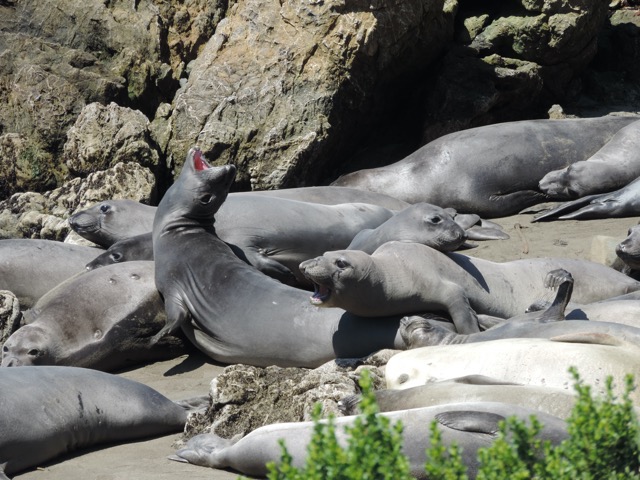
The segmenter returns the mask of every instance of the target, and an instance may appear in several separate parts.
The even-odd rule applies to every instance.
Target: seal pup
[[[190,344],[185,339],[169,337],[160,345],[152,345],[151,338],[164,326],[166,317],[162,300],[155,286],[154,275],[154,263],[138,261],[119,264],[80,274],[67,280],[43,296],[32,309],[24,312],[24,319],[27,324],[21,327],[10,336],[2,347],[2,367],[12,367],[30,365],[55,365],[83,367],[111,371],[146,362],[173,358],[184,353]]]
[[[36,239],[5,239],[0,241],[0,290],[9,290],[17,297],[22,309],[30,308],[47,292],[70,277],[85,270],[85,264],[102,253],[101,249],[77,245],[73,245],[57,241]]]
[[[564,203],[548,211],[538,215],[531,220],[532,222],[558,220],[572,220],[610,218],[619,218],[636,216],[640,215],[640,178],[633,181],[624,187],[610,193],[589,195],[569,202]]]
[[[402,422],[402,451],[409,459],[411,476],[418,479],[427,479],[424,466],[426,462],[426,449],[430,447],[429,426],[435,420],[442,435],[442,443],[447,446],[456,443],[461,449],[462,462],[467,466],[469,478],[474,478],[479,467],[476,451],[481,447],[487,447],[498,438],[499,422],[515,416],[529,425],[532,414],[536,416],[543,426],[538,438],[550,441],[554,446],[568,437],[565,421],[557,417],[529,408],[498,402],[456,403],[382,413],[393,425],[398,421]],[[275,424],[260,427],[240,439],[226,440],[214,434],[200,434],[189,440],[185,448],[178,450],[170,459],[218,469],[230,468],[243,474],[258,477],[266,477],[268,462],[277,462],[281,457],[282,451],[279,440],[283,440],[295,467],[304,467],[307,451],[314,429],[313,421]],[[348,439],[345,429],[352,425],[356,416],[335,418],[336,436],[339,444],[345,448]]]
[[[481,375],[466,375],[466,376],[430,383],[420,386],[400,390],[382,389],[374,392],[379,411],[384,412],[452,403],[475,402],[501,402],[528,407],[564,419],[568,418],[575,404],[575,395],[564,390],[509,382]],[[358,415],[361,395],[356,394],[345,397],[338,402],[338,408],[343,415]]]
[[[398,332],[399,317],[372,319],[349,314],[340,309],[316,309],[307,302],[308,292],[285,285],[265,275],[238,258],[227,244],[216,235],[214,216],[225,200],[236,171],[233,165],[211,167],[198,148],[189,151],[180,175],[161,200],[154,222],[153,241],[156,268],[155,277],[156,285],[163,297],[168,318],[166,326],[156,335],[157,339],[180,328],[195,345],[211,358],[224,363],[244,363],[257,366],[279,365],[284,366],[316,367],[337,357],[361,357],[384,348],[402,348],[403,344]]]
[[[410,203],[425,202],[454,208],[461,213],[475,213],[487,218],[509,216],[538,203],[548,201],[548,196],[539,190],[538,184],[545,174],[592,156],[622,128],[636,120],[632,117],[607,116],[598,118],[547,120],[529,120],[503,123],[468,129],[446,135],[430,142],[400,161],[387,166],[359,171],[341,176],[331,184],[387,194]]]
[[[346,249],[353,250],[360,250],[371,254],[381,245],[389,241],[400,241],[422,243],[440,251],[454,251],[464,244],[467,237],[465,231],[444,208],[422,202],[410,206],[401,211],[374,229],[364,229],[357,233]]]
[[[119,263],[133,261],[151,261],[154,259],[152,237],[151,231],[143,234],[137,235],[119,240],[113,244],[105,251],[86,264],[86,270],[92,270],[104,266]]]
[[[338,307],[359,315],[368,316],[446,311],[460,333],[479,332],[476,313],[508,318],[524,312],[534,299],[544,297],[546,290],[541,281],[549,271],[560,268],[577,273],[573,293],[576,303],[588,303],[638,290],[640,283],[623,274],[603,265],[582,260],[559,258],[535,258],[499,263],[455,253],[443,253],[418,243],[387,242],[370,255],[360,251],[347,250],[327,252],[322,256],[304,262],[299,266],[302,272],[316,286],[309,302],[320,307]]]
[[[0,369],[0,391],[2,395],[2,407],[0,414],[0,478],[38,466],[66,453],[110,442],[123,442],[146,437],[163,435],[183,430],[190,409],[204,406],[203,399],[199,402],[173,402],[152,388],[135,381],[95,370],[71,367],[39,366],[30,366],[17,369]]]
[[[552,198],[561,200],[578,198],[588,195],[610,192],[625,186],[640,176],[640,119],[622,128],[597,152],[586,160],[576,162],[562,169],[549,172],[539,181],[539,188]]]

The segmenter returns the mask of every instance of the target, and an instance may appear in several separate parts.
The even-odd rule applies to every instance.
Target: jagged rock
[[[12,133],[0,136],[0,198],[6,198],[16,192],[31,191],[42,191],[55,187],[56,181],[54,174],[49,167],[52,163],[52,156],[36,144],[27,140],[24,136]]]
[[[120,162],[135,162],[155,172],[158,172],[159,154],[151,145],[149,126],[150,122],[141,112],[124,107],[119,106],[112,101],[107,107],[96,102],[85,106],[75,123],[69,130],[67,134],[67,141],[64,146],[63,155],[66,166],[73,175],[83,177],[90,173],[107,169]]]
[[[70,230],[67,219],[73,213],[103,200],[115,198],[126,198],[146,203],[153,203],[155,199],[155,180],[152,173],[146,168],[134,163],[119,163],[110,169],[90,174],[86,179],[77,178],[64,183],[60,188],[40,194],[34,192],[18,193],[0,203],[0,238],[39,238],[63,241]]]
[[[340,359],[329,362],[315,369],[271,367],[256,367],[238,364],[229,366],[212,381],[210,390],[211,404],[205,413],[190,416],[185,428],[184,441],[199,433],[214,433],[225,438],[230,438],[238,434],[245,435],[251,431],[264,425],[281,422],[309,421],[316,403],[321,402],[323,415],[341,416],[336,404],[347,395],[359,393],[358,379],[362,369],[370,370],[373,389],[386,388],[382,369],[390,357],[397,352],[392,350],[384,350],[363,359]]]
[[[263,0],[240,0],[233,5],[193,65],[188,81],[176,96],[171,120],[172,136],[168,146],[170,166],[178,174],[187,149],[197,142],[209,158],[219,163],[233,162],[239,167],[237,183],[255,189],[266,189],[314,183],[325,169],[339,157],[342,145],[367,129],[369,118],[376,107],[376,95],[390,82],[401,75],[421,69],[440,53],[452,34],[457,1],[413,0],[353,0],[346,4],[341,0],[318,2],[274,2]]]
[[[462,1],[458,14],[456,33],[457,46],[449,50],[440,64],[434,86],[427,99],[427,113],[422,143],[426,143],[444,134],[470,127],[525,118],[542,117],[552,104],[565,98],[571,91],[572,85],[596,54],[598,35],[607,18],[607,4],[598,0],[582,0],[574,3],[564,0],[522,0],[518,2],[486,4],[480,5],[476,2]]]
[[[22,316],[18,299],[12,292],[5,290],[0,290],[0,346],[4,344],[11,334],[17,330],[20,324]]]

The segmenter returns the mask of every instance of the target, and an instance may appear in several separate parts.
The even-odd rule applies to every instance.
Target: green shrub
[[[488,447],[478,451],[480,466],[477,476],[478,480],[523,480],[528,479],[551,480],[620,480],[625,479],[640,480],[640,428],[630,396],[635,387],[632,375],[625,378],[625,390],[620,400],[613,393],[613,381],[611,377],[606,378],[604,398],[593,398],[590,387],[583,384],[576,369],[569,370],[574,379],[577,396],[576,404],[567,422],[569,438],[556,446],[536,438],[543,426],[533,415],[528,423],[512,417],[500,424],[498,438]],[[301,470],[293,466],[291,457],[281,441],[282,457],[278,466],[273,462],[268,465],[270,480],[330,480],[403,479],[410,478],[408,459],[401,453],[402,427],[400,421],[391,426],[388,418],[379,415],[368,372],[364,371],[360,383],[364,395],[360,405],[362,412],[352,426],[347,428],[348,442],[346,449],[340,446],[336,438],[334,416],[320,422],[321,409],[318,404],[314,411],[314,431],[305,465]],[[426,474],[430,480],[467,480],[467,472],[457,445],[445,447],[436,421],[430,425],[431,446],[427,450]]]

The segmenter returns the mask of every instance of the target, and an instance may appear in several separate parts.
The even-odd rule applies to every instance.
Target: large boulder
[[[220,164],[232,162],[238,166],[237,183],[246,188],[267,189],[316,183],[325,170],[344,158],[343,148],[367,131],[371,118],[383,111],[387,89],[399,77],[421,69],[439,55],[453,34],[453,23],[457,4],[456,0],[368,0],[309,2],[290,1],[240,0],[233,5],[193,65],[186,85],[176,95],[171,121],[172,132],[168,147],[170,166],[177,175],[189,147],[197,143],[209,158]]]
[[[461,2],[456,23],[456,42],[441,61],[439,72],[427,97],[427,112],[422,140],[425,143],[452,131],[498,122],[543,116],[551,105],[562,101],[571,93],[577,79],[596,54],[598,36],[607,18],[607,3],[600,0],[524,0],[486,4],[466,0]]]

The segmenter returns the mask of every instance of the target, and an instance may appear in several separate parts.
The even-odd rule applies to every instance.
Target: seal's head
[[[416,203],[395,214],[389,222],[393,221],[396,230],[394,239],[407,242],[420,243],[442,251],[453,251],[459,248],[467,239],[466,232],[445,209],[428,203]]]
[[[55,363],[47,344],[46,333],[36,325],[25,325],[12,334],[7,340],[2,348],[2,367],[10,367],[36,365],[51,365]]]
[[[629,228],[627,238],[626,238],[616,246],[615,251],[617,256],[627,265],[632,269],[636,270],[640,269],[640,225],[636,225]]]
[[[329,251],[321,256],[302,262],[299,267],[302,273],[314,286],[314,294],[309,298],[312,304],[322,307],[338,307],[353,312],[355,306],[361,303],[362,299],[359,292],[359,285],[371,285],[366,279],[373,266],[371,256],[364,252],[356,250]]]
[[[199,148],[193,147],[188,153],[180,175],[174,184],[166,193],[159,205],[156,215],[156,222],[160,217],[166,221],[176,220],[185,221],[191,221],[209,227],[213,224],[215,214],[226,199],[236,174],[236,169],[235,165],[211,166],[208,162]]]

